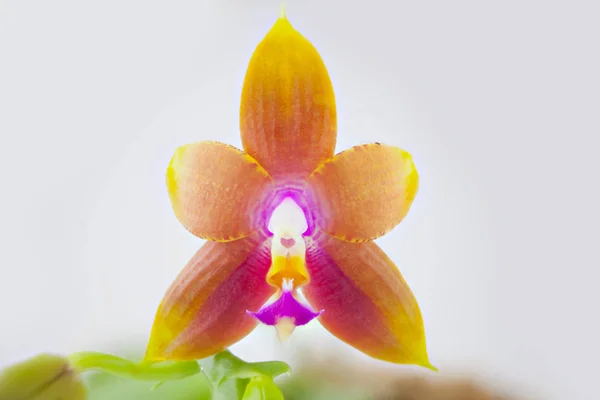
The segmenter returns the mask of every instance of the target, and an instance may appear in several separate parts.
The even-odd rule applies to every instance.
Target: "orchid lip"
[[[303,304],[296,299],[293,293],[293,285],[287,281],[282,287],[282,291],[280,297],[274,302],[264,306],[257,312],[246,311],[247,313],[266,325],[275,326],[284,318],[288,318],[292,320],[295,326],[300,326],[305,325],[322,314],[324,310],[316,312],[309,306]]]

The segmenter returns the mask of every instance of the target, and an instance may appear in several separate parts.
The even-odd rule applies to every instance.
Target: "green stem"
[[[92,370],[102,370],[117,376],[135,380],[156,381],[166,381],[182,379],[201,372],[199,364],[195,361],[180,361],[146,362],[136,363],[113,355],[96,352],[77,352],[68,357],[69,363],[74,370],[80,373]]]

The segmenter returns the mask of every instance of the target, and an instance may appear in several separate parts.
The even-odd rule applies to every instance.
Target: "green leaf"
[[[157,388],[154,382],[144,381],[128,380],[110,374],[105,372],[100,372],[84,376],[89,392],[89,400],[213,400],[210,385],[204,374],[200,373],[189,377],[178,380],[166,382]]]
[[[96,352],[79,352],[68,357],[70,363],[74,369],[81,373],[82,372],[92,370],[100,370],[105,371],[117,376],[135,380],[156,381],[162,382],[182,379],[200,373],[201,369],[196,361],[178,361],[148,362],[136,363],[113,355]]]
[[[283,394],[277,385],[274,383],[272,378],[264,376],[252,378],[246,387],[242,400],[284,400]]]
[[[278,361],[262,362],[248,363],[233,355],[230,351],[227,350],[215,355],[209,377],[211,381],[216,387],[220,386],[223,382],[229,379],[245,379],[257,377],[265,377],[274,378],[283,374],[292,371],[286,363]]]
[[[227,379],[221,383],[218,387],[213,387],[212,400],[237,400],[242,398],[244,394],[246,387],[250,380],[248,379]]]

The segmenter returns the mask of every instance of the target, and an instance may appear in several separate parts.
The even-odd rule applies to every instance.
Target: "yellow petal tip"
[[[267,37],[271,37],[274,35],[286,37],[288,35],[297,33],[296,29],[295,29],[287,18],[284,5],[282,3],[282,9],[280,12],[279,18],[277,19],[267,34]]]
[[[427,362],[425,363],[420,364],[421,367],[426,368],[434,372],[439,372],[439,369],[431,364],[432,363]]]
[[[287,19],[285,9],[285,4],[286,3],[282,2],[280,8],[280,12],[279,19]]]

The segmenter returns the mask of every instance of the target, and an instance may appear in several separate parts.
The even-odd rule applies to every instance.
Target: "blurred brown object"
[[[454,377],[430,372],[418,373],[370,365],[366,366],[333,357],[314,356],[306,354],[303,360],[289,379],[282,387],[286,400],[390,400],[524,400],[519,397],[514,397],[503,394],[467,376]]]
[[[397,379],[386,388],[384,392],[378,394],[376,399],[381,400],[508,400],[508,398],[492,393],[491,389],[487,389],[482,386],[464,379],[446,379],[438,382],[424,379],[425,378],[412,377],[414,378],[407,378]]]

